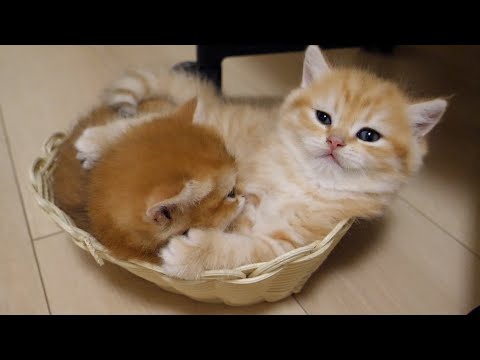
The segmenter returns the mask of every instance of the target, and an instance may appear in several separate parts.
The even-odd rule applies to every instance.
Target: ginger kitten
[[[69,151],[80,128],[90,124],[108,123],[113,120],[126,124],[132,120],[120,119],[110,110],[100,109],[91,113],[76,129],[60,151],[59,160],[54,176],[54,188],[57,204],[81,226],[107,247],[112,254],[120,259],[135,259],[159,264],[161,260],[158,255],[159,248],[172,236],[186,233],[190,227],[203,228],[214,227],[224,231],[243,209],[244,198],[235,192],[236,170],[234,158],[228,154],[220,137],[209,129],[191,122],[197,104],[194,99],[167,115],[147,114],[152,121],[131,128],[123,134],[117,134],[111,147],[104,147],[102,157],[90,171],[83,169],[80,162]],[[152,108],[152,102],[143,108]]]
[[[159,262],[158,250],[170,237],[185,233],[191,228],[207,228],[211,227],[224,231],[238,215],[243,208],[244,198],[235,193],[236,171],[234,158],[228,154],[220,137],[211,130],[202,126],[192,124],[193,111],[195,107],[195,101],[188,103],[172,114],[131,128],[107,149],[91,171],[88,192],[88,213],[91,223],[91,233],[106,246],[119,258],[135,258],[152,262]]]
[[[86,128],[107,124],[118,120],[122,121],[116,110],[109,106],[100,106],[81,118],[76,122],[59,148],[54,171],[52,175],[54,197],[56,205],[70,216],[76,225],[76,226],[88,232],[88,216],[86,210],[86,201],[87,197],[86,193],[88,173],[82,166],[81,162],[77,160],[77,151],[74,146],[75,143]],[[173,110],[177,107],[171,101],[158,97],[155,99],[145,101],[139,106],[137,110],[141,115],[152,114],[163,114]]]
[[[229,152],[235,156],[238,164],[238,187],[248,196],[245,210],[232,227],[232,234],[216,230],[192,229],[187,235],[174,237],[161,252],[164,270],[170,275],[189,279],[196,278],[204,270],[238,267],[245,264],[268,261],[286,252],[325,237],[339,221],[348,218],[372,218],[380,215],[399,189],[420,167],[427,150],[425,137],[442,117],[447,105],[446,100],[413,101],[394,83],[358,69],[336,69],[329,66],[317,46],[310,46],[306,52],[301,86],[290,93],[281,104],[261,107],[249,103],[241,104],[214,96],[208,86],[193,78],[190,87],[199,92],[201,111],[194,118],[194,122],[211,127],[222,137]],[[168,94],[174,99],[181,99],[185,89]],[[95,159],[99,154],[86,154]],[[185,77],[178,76],[184,84]],[[170,81],[168,89],[174,89]]]

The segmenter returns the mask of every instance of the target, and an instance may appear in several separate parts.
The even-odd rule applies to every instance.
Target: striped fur
[[[104,103],[109,106],[117,110],[122,116],[127,117],[132,116],[136,113],[136,109],[140,102],[156,97],[168,97],[170,100],[179,105],[200,94],[211,93],[215,93],[215,88],[210,84],[186,73],[182,72],[160,71],[156,73],[145,69],[137,68],[133,68],[126,71],[124,75],[107,88],[104,95]]]

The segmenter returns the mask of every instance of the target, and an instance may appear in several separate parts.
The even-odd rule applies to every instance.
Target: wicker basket
[[[106,260],[124,268],[138,276],[154,283],[165,290],[185,295],[193,299],[204,302],[223,303],[234,306],[247,305],[264,301],[273,302],[280,300],[294,293],[298,293],[311,275],[324,261],[352,224],[352,219],[341,222],[323,239],[285,254],[269,262],[247,265],[233,270],[211,271],[205,272],[200,280],[192,281],[181,280],[169,277],[162,273],[160,267],[147,263],[136,261],[121,261],[111,256],[105,247],[88,233],[76,227],[71,218],[55,205],[50,181],[58,147],[67,136],[62,133],[55,133],[47,141],[44,146],[44,156],[36,160],[31,170],[31,182],[35,198],[40,206],[50,218],[71,236],[74,243],[91,254],[100,266]]]

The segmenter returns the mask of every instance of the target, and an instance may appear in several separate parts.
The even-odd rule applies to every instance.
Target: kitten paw
[[[96,161],[100,158],[102,149],[102,143],[104,142],[107,135],[103,132],[101,127],[86,128],[80,137],[79,137],[75,143],[75,147],[77,151],[77,155],[76,158],[82,162],[82,167],[85,169],[91,169],[94,165]]]
[[[162,270],[166,275],[177,278],[188,280],[194,280],[199,278],[202,272],[206,270],[206,264],[204,260],[206,253],[206,232],[196,229],[190,229],[187,235],[177,236],[172,238],[167,245],[160,250],[159,255],[163,261]]]

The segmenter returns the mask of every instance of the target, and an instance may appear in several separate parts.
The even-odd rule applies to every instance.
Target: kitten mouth
[[[324,159],[325,159],[330,162],[334,163],[340,167],[342,167],[341,165],[333,153],[328,153],[320,157]]]

